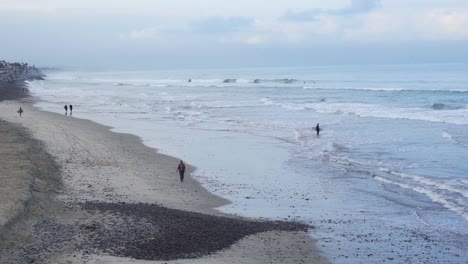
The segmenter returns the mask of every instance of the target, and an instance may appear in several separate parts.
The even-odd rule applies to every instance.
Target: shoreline
[[[89,222],[89,212],[71,205],[86,202],[110,204],[114,207],[120,203],[137,204],[142,208],[146,204],[205,214],[233,221],[260,223],[255,229],[232,242],[230,247],[225,246],[220,250],[211,251],[202,258],[192,259],[183,259],[184,263],[194,263],[198,261],[204,264],[208,261],[234,263],[266,263],[274,260],[289,263],[305,262],[326,263],[317,253],[303,226],[289,222],[275,227],[273,222],[254,220],[222,213],[213,208],[229,203],[228,201],[209,192],[190,176],[190,172],[194,170],[193,166],[187,166],[187,180],[183,183],[178,183],[178,176],[175,170],[179,159],[159,153],[155,150],[144,145],[139,137],[132,135],[112,132],[109,127],[98,124],[91,121],[38,110],[30,103],[25,103],[25,113],[21,119],[12,112],[20,102],[12,101],[0,102],[0,117],[12,123],[20,123],[33,133],[32,137],[44,143],[46,150],[54,157],[62,175],[63,189],[56,198],[59,202],[72,207],[64,211],[72,216],[81,215],[84,219],[80,225],[86,231],[96,232],[104,229],[93,226],[93,222]],[[69,245],[68,251],[73,251],[72,257],[63,252],[54,261],[72,258],[73,262],[109,263],[114,257],[91,252],[87,249],[79,253]],[[72,229],[67,232],[72,236],[83,235],[82,232]],[[242,262],[247,249],[256,256],[245,256],[250,262]],[[277,242],[279,246],[271,253],[272,241]],[[107,219],[110,215],[98,214],[101,219]],[[294,232],[286,231],[292,223]],[[267,223],[268,228],[261,228],[262,223]],[[133,260],[125,259],[129,263],[138,263]],[[54,226],[53,220],[45,225]],[[124,222],[129,219],[116,217]],[[241,224],[240,230],[246,227]],[[145,230],[139,230],[140,234]]]

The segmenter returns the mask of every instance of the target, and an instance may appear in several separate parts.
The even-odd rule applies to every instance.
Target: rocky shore
[[[22,230],[31,230],[31,238],[27,239],[23,232],[10,232],[9,236],[17,239],[6,238],[7,243],[2,243],[0,263],[50,263],[57,254],[69,254],[73,252],[81,252],[80,258],[86,260],[92,254],[100,254],[144,260],[163,260],[186,259],[199,258],[227,248],[246,236],[267,231],[305,231],[308,227],[302,224],[289,222],[251,221],[201,214],[166,208],[156,205],[147,204],[101,203],[87,202],[80,207],[70,206],[60,213],[53,215],[38,217],[26,220],[30,226],[25,223],[18,223]],[[80,219],[70,220],[67,215],[81,215]],[[18,237],[23,237],[22,243],[17,243]]]

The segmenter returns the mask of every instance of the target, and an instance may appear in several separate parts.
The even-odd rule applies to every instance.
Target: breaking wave
[[[468,90],[462,89],[424,89],[408,88],[386,87],[333,87],[313,86],[304,86],[303,89],[308,90],[337,90],[350,91],[348,90],[354,91],[352,90],[361,91],[371,91],[394,92],[428,92],[432,93],[436,92],[441,93],[461,93],[463,94],[468,93]]]
[[[427,121],[437,123],[447,123],[463,125],[468,124],[468,113],[466,109],[450,110],[451,113],[434,111],[428,113],[427,109],[415,107],[409,108],[384,106],[364,103],[329,103],[324,100],[317,100],[317,102],[309,102],[305,103],[295,102],[287,102],[273,99],[266,97],[264,97],[259,99],[264,105],[277,106],[290,110],[304,110],[315,111],[321,113],[354,115],[362,117],[369,117],[395,119],[403,119]]]
[[[375,176],[374,178],[382,183],[395,185],[405,189],[411,190],[425,195],[433,201],[458,214],[468,221],[468,209],[462,198],[456,198],[460,196],[451,192],[444,188],[444,184],[437,185],[429,182],[425,183],[420,181],[419,184],[412,184],[407,182],[403,182],[396,180],[389,179],[381,176]]]
[[[467,140],[463,140],[463,137],[460,137],[456,135],[453,135],[446,131],[443,131],[442,133],[442,137],[453,143],[461,145],[465,147],[468,147],[468,142]]]

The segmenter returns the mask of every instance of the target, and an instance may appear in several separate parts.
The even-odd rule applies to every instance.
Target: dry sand
[[[51,222],[72,223],[80,222],[77,229],[70,225],[60,224],[63,229],[56,234],[68,233],[74,238],[75,244],[66,242],[47,245],[47,258],[40,260],[46,263],[327,263],[317,252],[312,242],[305,231],[280,231],[290,230],[288,226],[275,231],[269,226],[254,226],[251,233],[229,247],[195,259],[181,259],[169,261],[147,261],[118,257],[111,253],[90,252],[85,248],[74,246],[81,239],[83,230],[90,233],[97,228],[96,223],[102,224],[103,228],[116,224],[113,218],[127,219],[118,215],[110,217],[104,213],[95,213],[77,210],[67,206],[91,201],[113,204],[121,202],[136,204],[140,203],[157,204],[169,208],[236,219],[235,221],[244,221],[236,216],[224,214],[214,209],[229,202],[210,193],[188,175],[184,183],[180,183],[176,170],[178,159],[160,154],[155,150],[144,146],[138,137],[131,135],[111,132],[109,128],[87,120],[38,110],[29,103],[14,101],[2,101],[0,105],[0,119],[24,128],[31,133],[33,138],[42,142],[46,150],[53,158],[56,164],[60,168],[61,186],[55,199],[65,206],[54,206],[53,210],[47,208],[41,211],[55,216],[53,221],[43,221],[42,226],[49,226]],[[11,163],[10,168],[3,171],[1,177],[6,177],[13,173],[18,173],[17,179],[24,178],[11,184],[12,188],[27,183],[28,175],[21,175],[23,167]],[[9,202],[1,202],[0,210],[14,211],[16,206],[28,197],[14,194]],[[14,138],[4,139],[0,144],[9,148],[22,148],[14,142]],[[15,113],[21,104],[26,112],[20,117]],[[44,213],[36,216],[36,222],[43,218]],[[11,161],[0,160],[0,164],[4,165]],[[41,225],[35,229],[28,232],[39,232]],[[188,166],[188,174],[195,168]],[[21,158],[22,154],[18,152],[16,158]],[[9,220],[0,218],[5,224]],[[259,233],[254,230],[266,230]],[[292,227],[298,229],[302,227]]]

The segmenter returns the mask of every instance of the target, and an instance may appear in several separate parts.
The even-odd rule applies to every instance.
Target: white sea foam
[[[267,97],[263,97],[259,99],[261,100],[260,101],[267,105],[272,105],[273,103],[272,99],[271,99]]]
[[[439,193],[433,190],[427,188],[409,185],[409,184],[397,182],[378,176],[374,176],[375,179],[384,183],[396,185],[402,188],[409,189],[425,195],[435,202],[441,204],[446,208],[458,214],[468,221],[468,209],[465,204],[460,203],[456,200]]]
[[[313,103],[289,103],[277,101],[267,98],[261,98],[260,101],[267,105],[274,105],[291,110],[310,110],[322,113],[339,113],[356,115],[362,117],[371,117],[395,119],[402,119],[417,120],[441,123],[448,123],[462,125],[468,125],[468,109],[444,110],[437,110],[429,111],[425,108],[407,107],[409,108],[388,107],[377,105],[361,103],[325,103],[321,102]]]
[[[334,87],[314,86],[303,86],[302,88],[306,90],[342,90],[347,91],[345,90],[358,91],[372,91],[395,92],[409,91],[426,92],[430,92],[428,93],[437,92],[445,92],[464,93],[468,93],[468,89],[432,89],[428,90],[428,89],[424,90],[419,88],[413,88],[407,87],[403,88],[397,87]]]
[[[453,139],[453,135],[452,135],[449,133],[445,131],[443,132],[442,133],[442,137],[447,139],[452,142],[456,143],[457,142]]]
[[[381,87],[369,87],[365,88],[361,87],[333,87],[313,86],[304,86],[303,89],[308,90],[342,90],[369,91],[404,91],[408,90],[409,91],[413,91],[403,88]]]
[[[192,82],[199,83],[211,83],[209,84],[216,83],[222,83],[224,79],[193,79]]]
[[[459,139],[461,138],[458,137],[453,135],[446,131],[443,131],[442,133],[442,137],[453,143],[463,145],[461,146],[468,147],[468,141],[465,142]]]
[[[435,179],[427,177],[420,176],[397,172],[384,168],[380,168],[380,170],[399,177],[403,179],[408,179],[423,185],[429,186],[441,190],[445,190],[453,193],[457,193],[461,195],[466,198],[468,198],[468,186],[457,180],[445,179]]]
[[[264,103],[262,104],[269,105],[274,105],[279,106],[285,109],[297,111],[309,109],[312,109],[312,104],[291,103],[276,101],[269,98],[261,98],[260,101]]]

